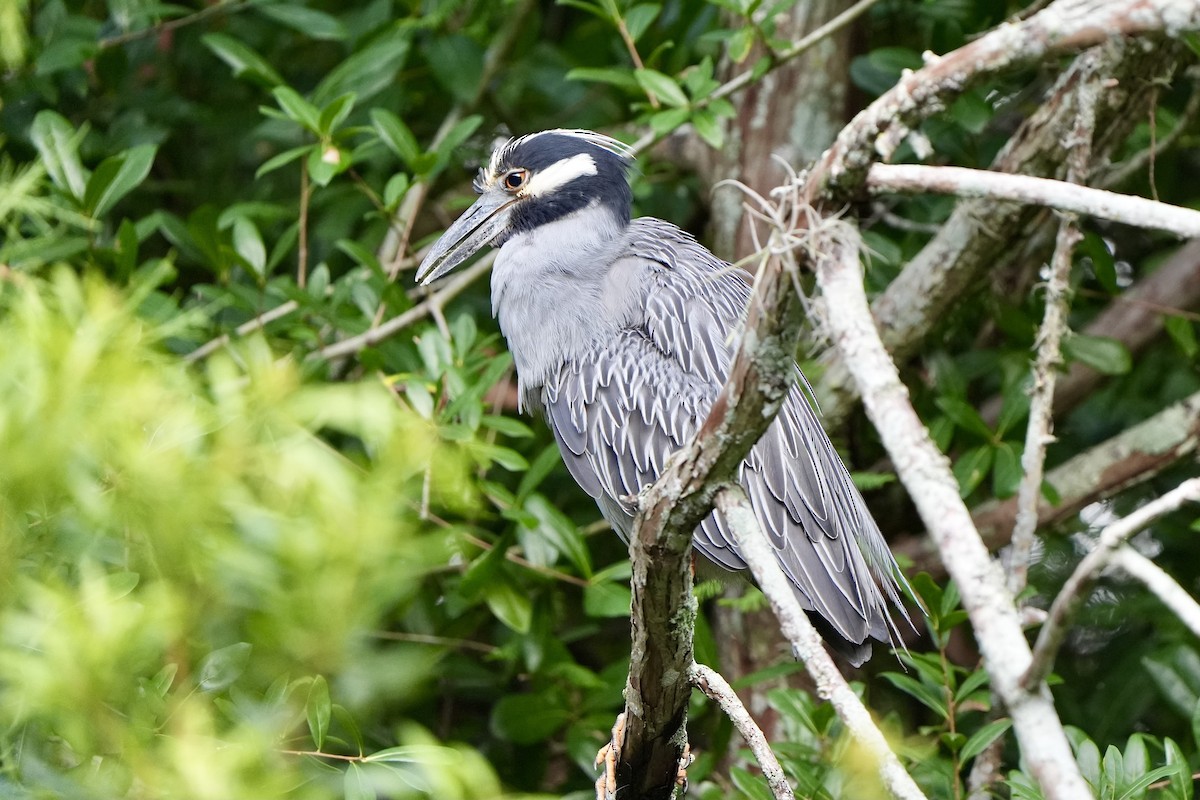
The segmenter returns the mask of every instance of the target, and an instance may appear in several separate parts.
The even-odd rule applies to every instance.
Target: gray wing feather
[[[542,404],[571,474],[599,502],[606,516],[627,540],[634,510],[632,498],[656,479],[670,455],[683,446],[701,425],[728,374],[736,332],[749,299],[749,287],[740,275],[679,229],[658,220],[642,218],[631,223],[630,255],[643,259],[651,276],[645,288],[644,319],[562,368],[543,389]],[[853,643],[891,637],[887,601],[900,605],[895,580],[903,580],[872,517],[803,393],[808,384],[800,377],[775,421],[752,450],[742,468],[742,481],[753,508],[803,606],[824,618],[838,635]],[[700,553],[728,570],[746,568],[723,518],[715,511],[696,530],[693,544]]]

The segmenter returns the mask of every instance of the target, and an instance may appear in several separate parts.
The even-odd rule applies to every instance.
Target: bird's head
[[[496,149],[473,183],[479,199],[443,234],[424,259],[417,272],[417,280],[426,284],[448,273],[487,244],[501,245],[509,238],[588,209],[611,214],[621,225],[629,224],[632,196],[626,173],[632,159],[632,151],[621,142],[593,132],[580,130],[550,130],[511,139]]]

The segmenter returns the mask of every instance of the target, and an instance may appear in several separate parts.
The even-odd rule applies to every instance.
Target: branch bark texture
[[[829,257],[818,261],[818,279],[825,305],[838,313],[826,313],[826,323],[859,387],[868,414],[955,581],[975,631],[995,692],[1002,698],[1011,715],[1024,760],[1048,799],[1091,798],[1091,793],[1080,774],[1046,684],[1040,683],[1028,691],[1019,683],[1032,658],[1012,596],[1008,591],[1002,574],[979,538],[945,456],[938,450],[910,403],[908,392],[881,341],[867,305],[858,258],[860,241],[854,229],[845,227],[820,247]]]
[[[1045,206],[1149,229],[1163,230],[1184,238],[1200,237],[1200,212],[1151,200],[1039,177],[1007,174],[958,167],[905,164],[875,164],[869,169],[866,185],[870,191],[878,193],[900,192],[936,193]]]

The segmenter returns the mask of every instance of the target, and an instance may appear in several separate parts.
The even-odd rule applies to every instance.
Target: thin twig
[[[793,800],[794,794],[778,761],[765,736],[730,685],[719,673],[707,666],[694,663],[689,673],[689,681],[711,699],[715,701],[741,734],[747,745],[753,753],[776,800]]]
[[[294,300],[289,300],[273,308],[238,326],[235,330],[236,337],[241,338],[253,332],[265,329],[266,325],[295,311],[299,308],[299,303]],[[207,342],[184,356],[185,362],[193,362],[202,360],[230,342],[232,338],[230,334],[223,334]]]
[[[587,580],[552,568],[533,563],[511,551],[506,550],[504,556],[506,560],[551,578],[583,588],[589,588],[592,584]],[[463,534],[464,539],[474,545],[486,551],[491,551],[495,547],[486,541],[470,534]]]
[[[800,56],[817,44],[850,24],[880,0],[860,0],[852,6],[809,33],[786,49],[774,55],[771,59],[767,72],[778,68]],[[702,109],[719,99],[728,97],[760,79],[764,73],[749,69],[725,82],[706,97],[697,99],[691,106],[695,109]],[[650,131],[644,134],[631,146],[634,153],[640,153],[665,138],[667,134]]]
[[[1173,578],[1153,561],[1139,553],[1127,544],[1118,549],[1111,559],[1113,565],[1140,581],[1154,594],[1190,629],[1194,636],[1200,637],[1200,604]]]
[[[311,189],[308,173],[307,161],[301,161],[298,233],[297,280],[298,287],[302,289],[306,287],[309,251],[308,236],[308,224]]]
[[[250,2],[234,2],[218,2],[204,8],[192,14],[137,30],[102,39],[98,43],[99,49],[106,49],[143,38],[160,35],[200,21],[209,17],[223,12],[232,14],[251,6]]]
[[[363,333],[334,343],[314,352],[311,356],[329,360],[352,354],[384,341],[430,313],[435,308],[440,307],[459,294],[489,270],[495,258],[496,251],[490,251],[465,270],[455,274],[438,287],[422,302],[378,326],[370,328]]]
[[[1022,475],[1017,494],[1017,511],[1009,555],[1008,572],[1009,591],[1018,597],[1025,588],[1038,520],[1038,508],[1044,473],[1045,448],[1053,439],[1053,402],[1059,367],[1062,363],[1061,340],[1068,330],[1070,277],[1074,248],[1082,237],[1073,214],[1064,214],[1060,222],[1046,285],[1044,317],[1037,336],[1029,416],[1021,462]],[[1096,106],[1099,96],[1099,82],[1089,81],[1081,84],[1075,125],[1070,137],[1066,181],[1076,184],[1086,180],[1091,160],[1091,143],[1094,135]]]
[[[433,635],[391,631],[374,631],[369,634],[374,638],[413,643],[468,649],[488,654],[496,652],[499,648],[493,645],[477,641]]]
[[[831,703],[851,734],[873,757],[883,783],[894,798],[924,800],[925,796],[904,768],[865,707],[846,681],[823,646],[821,638],[804,612],[788,579],[784,574],[761,529],[744,491],[738,485],[728,485],[717,494],[716,504],[736,539],[739,553],[752,572],[758,585],[768,599],[785,635],[817,686],[817,693]]]
[[[1110,166],[1101,174],[1097,183],[1101,186],[1108,188],[1120,185],[1143,169],[1150,168],[1148,179],[1153,180],[1153,163],[1158,155],[1170,149],[1191,126],[1192,122],[1200,115],[1200,85],[1196,85],[1192,92],[1174,127],[1156,142],[1121,162]],[[1151,114],[1155,113],[1152,106]]]
[[[1200,478],[1193,478],[1182,483],[1171,491],[1103,529],[1094,548],[1081,560],[1054,600],[1047,619],[1039,634],[1033,652],[1033,658],[1021,680],[1022,686],[1037,685],[1049,674],[1059,650],[1066,636],[1067,626],[1090,592],[1103,568],[1108,564],[1114,552],[1132,536],[1159,518],[1179,508],[1185,503],[1200,500]]]
[[[875,194],[896,192],[939,193],[1040,205],[1144,228],[1167,231],[1183,238],[1200,237],[1200,212],[1135,196],[1125,195],[1045,178],[958,167],[905,164],[875,164],[869,168],[866,185]]]

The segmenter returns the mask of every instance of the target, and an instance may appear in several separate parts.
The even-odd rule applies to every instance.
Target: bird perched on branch
[[[514,358],[522,407],[539,410],[550,424],[568,470],[626,542],[631,538],[636,495],[655,481],[669,458],[697,433],[727,377],[751,290],[745,278],[678,227],[653,217],[631,218],[632,196],[627,175],[633,156],[623,143],[586,130],[552,130],[514,138],[496,149],[474,183],[480,198],[442,236],[420,265],[417,278],[426,284],[449,272],[487,244],[500,247],[491,275],[492,307]],[[799,601],[829,644],[857,666],[870,657],[871,640],[892,641],[891,603],[904,613],[896,587],[903,579],[879,529],[798,384],[792,388],[777,417],[740,466],[740,481]],[[720,513],[713,511],[693,533],[694,550],[724,570],[739,571],[747,567]]]

